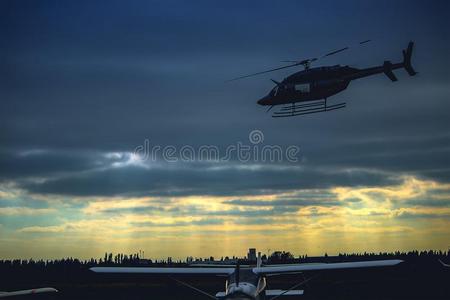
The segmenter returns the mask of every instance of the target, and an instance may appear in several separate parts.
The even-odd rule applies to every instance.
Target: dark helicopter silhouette
[[[327,105],[327,98],[339,93],[346,89],[352,80],[383,73],[392,81],[398,81],[393,72],[394,69],[404,68],[411,77],[417,74],[411,64],[411,59],[414,43],[411,41],[408,45],[407,49],[403,51],[403,61],[398,63],[392,63],[386,60],[382,65],[363,69],[339,65],[311,68],[311,63],[325,57],[339,53],[350,48],[347,47],[328,53],[319,58],[313,58],[300,61],[286,61],[292,64],[265,71],[239,77],[229,80],[232,81],[296,66],[303,66],[304,70],[295,73],[285,78],[282,82],[278,82],[272,79],[276,86],[265,96],[256,102],[264,106],[270,106],[268,111],[277,105],[288,105],[283,107],[272,115],[274,117],[288,117],[336,110],[345,107],[345,102],[332,105]],[[369,42],[369,39],[358,44],[363,44]]]

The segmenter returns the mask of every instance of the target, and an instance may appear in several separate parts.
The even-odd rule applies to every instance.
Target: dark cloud
[[[345,145],[341,144],[336,146],[333,153],[339,155],[325,155],[326,150],[321,150],[325,156],[319,159],[320,155],[311,157],[311,163],[320,164],[338,167],[347,167],[374,168],[389,171],[396,171],[402,173],[407,173],[419,176],[431,178],[440,181],[447,181],[450,162],[450,135],[442,135],[444,136],[423,137],[409,137],[383,138],[372,140],[362,140],[358,142],[351,142]]]
[[[413,199],[409,200],[404,203],[401,203],[401,206],[411,206],[432,207],[450,207],[450,195],[448,199],[428,199],[430,198]],[[433,193],[428,193],[431,194]]]
[[[298,211],[296,208],[285,206],[286,207],[274,206],[267,209],[248,209],[236,208],[225,210],[219,210],[209,211],[204,209],[204,208],[193,205],[187,207],[173,206],[167,207],[161,204],[161,206],[149,205],[145,205],[129,208],[112,208],[101,210],[102,213],[113,214],[119,214],[128,213],[144,215],[150,215],[162,213],[166,215],[170,215],[182,217],[192,217],[192,216],[205,218],[200,222],[201,224],[204,220],[205,226],[208,220],[212,220],[213,223],[218,217],[256,218],[280,216],[294,214]],[[145,221],[143,224],[147,224]],[[148,223],[152,225],[152,222]]]
[[[390,185],[400,182],[394,177],[406,174],[450,183],[450,125],[449,78],[448,5],[447,1],[379,1],[373,2],[349,0],[300,4],[296,1],[286,1],[282,7],[269,1],[255,3],[225,2],[220,4],[203,1],[188,3],[177,1],[136,1],[132,3],[79,1],[60,5],[53,1],[25,2],[1,1],[0,31],[3,39],[0,63],[0,182],[13,182],[30,193],[87,196],[140,195],[243,195],[313,188]],[[274,120],[254,102],[272,88],[269,78],[280,79],[294,70],[234,83],[223,83],[226,79],[276,65],[281,59],[297,59],[316,55],[367,38],[375,39],[373,44],[324,60],[321,64],[350,64],[359,67],[381,64],[386,59],[401,60],[401,50],[411,38],[417,42],[412,63],[420,73],[412,79],[399,70],[399,82],[392,83],[382,75],[353,82],[347,91],[333,98],[347,101],[347,108],[343,111],[283,120]],[[209,164],[171,165],[146,169],[134,166],[111,168],[113,162],[124,162],[125,158],[105,157],[107,153],[132,151],[147,139],[156,145],[217,145],[222,149],[239,141],[248,142],[248,133],[254,129],[264,131],[266,144],[299,145],[303,161],[298,168],[277,169],[270,165],[254,170],[234,167],[238,162],[230,162],[231,167],[213,171]],[[298,198],[285,200],[293,206],[301,206]],[[284,161],[275,166],[293,166]]]
[[[344,203],[336,200],[320,200],[316,199],[306,200],[302,199],[286,200],[270,200],[272,201],[264,200],[254,200],[237,199],[233,200],[225,201],[223,203],[232,205],[247,206],[288,206],[302,207],[309,206],[342,206]]]
[[[450,214],[446,213],[447,214],[431,213],[418,213],[404,212],[400,212],[396,217],[396,218],[403,219],[422,219],[426,220],[433,219],[443,219],[450,220]]]
[[[158,223],[149,221],[143,222],[130,222],[129,224],[134,227],[169,227],[190,226],[201,226],[218,225],[222,225],[225,221],[221,219],[202,219],[200,220],[185,221],[181,221],[170,223]]]
[[[295,209],[287,207],[273,207],[269,209],[246,210],[244,209],[235,209],[220,211],[207,211],[199,214],[211,216],[224,216],[239,217],[250,218],[271,217],[292,214],[296,213]]]
[[[174,213],[179,210],[177,209],[171,209],[153,205],[139,205],[141,206],[136,206],[128,208],[110,208],[101,210],[101,213],[110,214],[123,214],[127,213],[136,214],[151,214],[165,212],[170,212]]]
[[[17,179],[33,177],[41,177],[46,178],[60,174],[69,174],[75,172],[81,172],[112,165],[111,163],[122,161],[125,158],[115,157],[106,158],[104,154],[91,152],[52,151],[50,150],[32,150],[30,151],[0,151],[0,180]]]
[[[228,196],[233,195],[241,195],[260,194],[301,189],[324,188],[338,186],[372,186],[397,184],[401,182],[399,179],[369,170],[317,170],[310,168],[279,168],[270,165],[256,169],[239,167],[233,164],[229,166],[225,162],[222,168],[215,168],[207,167],[203,164],[188,164],[182,167],[168,163],[161,167],[147,168],[133,166],[105,169],[73,174],[40,182],[30,181],[21,182],[20,187],[32,193],[83,196],[104,196],[123,195],[146,196],[218,195]]]

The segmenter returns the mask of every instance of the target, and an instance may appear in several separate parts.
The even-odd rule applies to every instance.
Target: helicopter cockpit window
[[[306,84],[296,84],[295,86],[295,90],[302,93],[309,93],[310,91],[310,84],[308,83]]]
[[[276,86],[271,90],[270,95],[272,96],[276,96],[278,92],[279,87],[277,86]]]

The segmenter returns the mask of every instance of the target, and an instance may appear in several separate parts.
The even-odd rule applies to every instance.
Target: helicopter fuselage
[[[266,96],[257,101],[258,104],[271,106],[319,100],[324,100],[346,89],[351,81],[357,79],[383,73],[392,81],[398,81],[392,70],[404,68],[410,76],[417,75],[411,65],[411,56],[414,42],[410,42],[407,49],[403,51],[403,62],[393,64],[389,61],[384,61],[383,65],[361,69],[345,66],[338,65],[313,68],[309,68],[286,77],[282,82],[273,81],[277,84]]]
[[[347,66],[336,65],[336,66],[312,68],[295,73],[286,78],[280,82],[264,97],[257,102],[261,105],[278,105],[326,99],[346,89],[352,79],[350,75],[359,73],[360,70]]]

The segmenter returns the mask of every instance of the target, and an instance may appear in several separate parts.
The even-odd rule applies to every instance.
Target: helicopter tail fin
[[[406,50],[403,50],[403,66],[407,72],[410,76],[413,76],[417,74],[413,68],[411,64],[411,58],[414,45],[414,42],[410,41]]]
[[[383,69],[385,74],[390,80],[394,82],[398,80],[394,73],[392,71],[392,66],[393,66],[391,62],[389,61],[385,61],[383,65]]]

